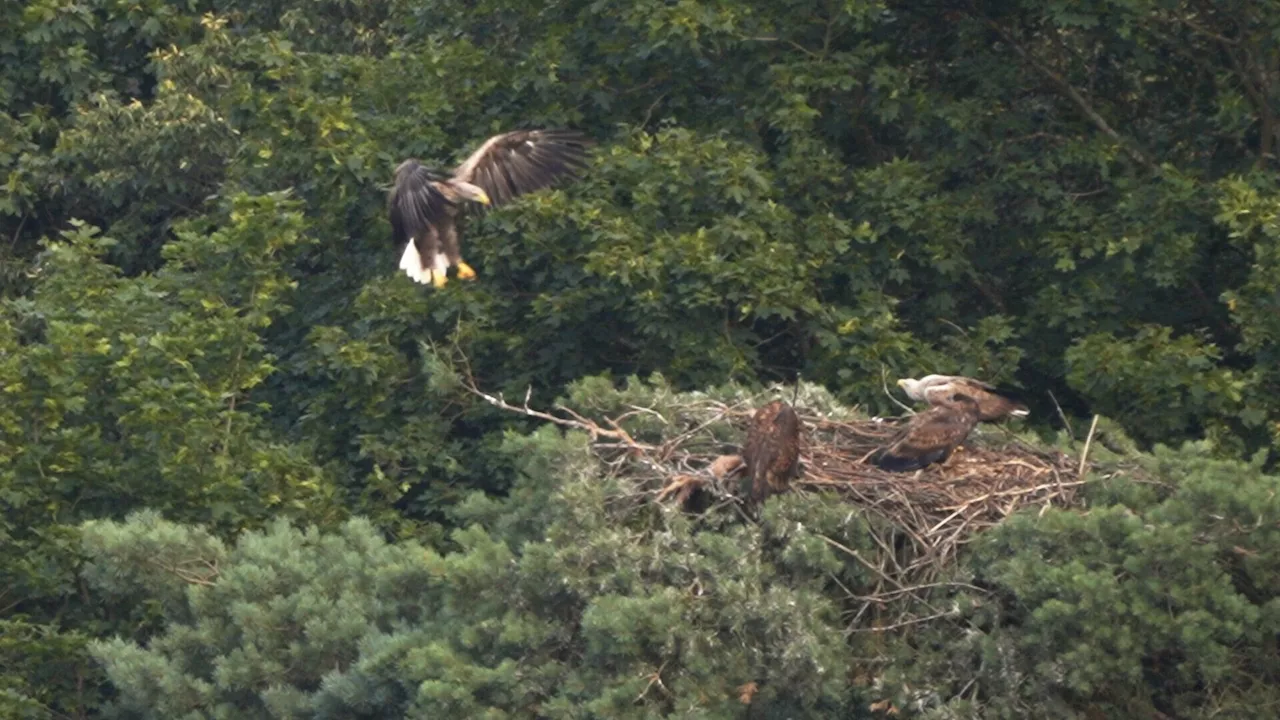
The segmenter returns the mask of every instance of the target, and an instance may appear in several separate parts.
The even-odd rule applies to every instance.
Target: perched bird
[[[754,416],[741,452],[750,483],[750,495],[752,503],[756,505],[763,503],[768,496],[786,491],[789,487],[789,481],[798,474],[799,467],[800,421],[792,406],[778,399],[759,409]]]
[[[416,282],[442,287],[447,283],[447,268],[456,265],[460,279],[475,278],[475,271],[462,260],[455,219],[464,200],[499,208],[520,195],[548,187],[586,167],[587,153],[593,142],[577,131],[540,129],[506,132],[489,138],[449,175],[423,165],[416,159],[405,160],[396,168],[394,182],[388,198],[388,210],[396,245],[405,244],[399,267]]]
[[[1030,414],[1027,406],[1019,399],[1014,391],[1006,388],[1000,388],[975,379],[961,376],[929,375],[919,379],[905,378],[897,381],[898,386],[902,388],[910,399],[927,402],[931,405],[937,405],[936,399],[948,397],[957,392],[963,393],[977,402],[979,409],[979,420],[986,422],[996,421],[1009,416],[1024,417]]]
[[[918,470],[936,462],[945,462],[957,446],[964,442],[979,420],[979,405],[973,398],[957,392],[946,396],[935,396],[933,406],[916,415],[870,458],[873,463],[882,469],[893,472],[904,472]]]

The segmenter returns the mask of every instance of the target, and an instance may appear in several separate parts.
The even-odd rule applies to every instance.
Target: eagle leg
[[[458,269],[458,277],[461,279],[473,279],[476,277],[476,273],[473,268],[466,263],[461,261],[457,261],[456,266]]]
[[[444,287],[447,282],[447,277],[445,273],[441,272],[434,272],[428,271],[432,278],[433,286],[438,289]]]

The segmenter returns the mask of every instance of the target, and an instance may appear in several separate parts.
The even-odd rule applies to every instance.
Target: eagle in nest
[[[893,472],[907,472],[921,469],[936,462],[946,462],[955,448],[965,441],[979,421],[980,413],[979,403],[974,399],[957,391],[949,395],[936,395],[932,397],[933,406],[914,416],[886,444],[875,451],[869,460],[882,469]]]
[[[406,159],[395,169],[394,182],[388,198],[388,210],[395,244],[405,246],[398,266],[414,281],[440,288],[446,284],[448,267],[456,266],[459,279],[473,279],[476,273],[461,257],[456,220],[464,200],[498,208],[521,195],[551,186],[585,168],[592,141],[577,131],[538,129],[507,132],[491,137],[449,174],[425,166],[416,159]]]
[[[792,406],[778,399],[759,409],[754,416],[741,452],[750,483],[750,496],[752,503],[758,506],[763,503],[768,496],[786,491],[790,481],[799,472],[800,430],[800,421]]]
[[[991,422],[1008,417],[1026,417],[1030,412],[1016,392],[1008,388],[1001,388],[969,377],[940,375],[927,375],[919,379],[907,378],[900,379],[896,382],[912,400],[927,402],[931,405],[937,405],[939,400],[958,392],[971,398],[978,404],[980,421]]]

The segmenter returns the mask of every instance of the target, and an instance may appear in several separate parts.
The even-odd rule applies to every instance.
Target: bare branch
[[[991,19],[981,16],[975,9],[975,14],[998,34],[1025,61],[1044,76],[1074,103],[1081,112],[1105,135],[1117,143],[1136,161],[1151,170],[1156,170],[1157,166],[1145,153],[1121,136],[1065,78],[1037,58],[1000,25]]]

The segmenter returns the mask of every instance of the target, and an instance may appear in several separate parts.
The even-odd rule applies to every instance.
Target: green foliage
[[[26,631],[55,632],[46,651],[35,653],[17,677],[56,673],[37,659],[62,653],[82,682],[87,677],[78,654],[69,650],[85,639],[77,634],[58,635],[59,622],[113,626],[142,610],[126,606],[111,610],[73,601],[82,591],[75,579],[78,554],[74,527],[83,519],[115,516],[143,506],[161,511],[171,518],[210,523],[223,532],[259,526],[278,514],[326,522],[343,516],[338,490],[307,447],[280,437],[263,418],[264,407],[249,396],[275,368],[260,334],[286,309],[292,282],[280,272],[278,256],[304,240],[302,216],[285,196],[240,196],[227,202],[225,224],[206,233],[194,225],[179,229],[179,238],[164,249],[169,262],[157,273],[127,279],[102,259],[115,240],[84,224],[47,246],[31,297],[6,301],[0,309],[0,381],[6,401],[0,407],[0,534],[6,549],[0,564],[4,606],[35,621]],[[68,692],[63,700],[80,703],[87,699]]]
[[[527,436],[510,436],[501,451],[515,458],[523,477],[506,501],[473,496],[459,512],[463,526],[452,534],[457,550],[443,555],[408,541],[388,546],[366,520],[351,520],[334,533],[295,530],[282,522],[243,535],[229,550],[203,530],[173,525],[150,512],[86,525],[87,579],[100,593],[159,601],[165,609],[167,629],[144,646],[122,639],[95,642],[90,647],[121,694],[119,710],[142,715],[188,716],[191,712],[257,717],[297,714],[318,717],[384,716],[641,717],[672,713],[731,718],[741,712],[739,685],[759,683],[753,704],[764,712],[835,712],[846,705],[848,659],[837,606],[826,594],[829,573],[855,585],[866,580],[864,569],[841,562],[819,535],[830,534],[858,545],[859,521],[817,499],[792,498],[771,508],[761,528],[720,520],[708,528],[672,509],[638,508],[633,487],[607,479],[579,436],[545,428]]]
[[[1280,559],[1275,555],[1278,478],[1253,465],[1212,459],[1203,446],[1139,456],[1138,466],[1090,486],[1088,512],[1050,510],[1019,515],[979,540],[974,551],[925,597],[947,618],[897,636],[845,632],[848,616],[882,579],[854,556],[877,557],[862,514],[828,496],[787,494],[770,500],[758,525],[743,522],[729,507],[699,517],[642,500],[641,480],[616,474],[588,451],[584,435],[547,426],[527,435],[509,434],[501,447],[521,476],[505,499],[476,492],[456,508],[452,551],[435,551],[410,540],[389,544],[362,518],[331,531],[298,530],[281,521],[226,546],[205,530],[172,524],[151,512],[85,526],[86,580],[102,597],[158,604],[166,619],[165,630],[144,644],[119,638],[90,646],[121,694],[118,708],[141,716],[216,713],[240,715],[577,717],[740,716],[743,687],[752,682],[752,713],[855,717],[876,698],[890,699],[908,717],[1126,716],[1158,712],[1183,717],[1244,716],[1274,702]],[[688,427],[677,408],[696,398],[733,399],[742,389],[680,395],[659,378],[615,389],[601,377],[574,385],[574,405],[600,413],[637,405],[656,409],[626,422],[629,434],[653,443]],[[838,417],[850,412],[811,388],[804,402]]]
[[[578,582],[567,640],[521,615],[510,640],[490,638],[494,611],[462,608],[455,626],[414,624],[419,636],[368,638],[367,657],[419,649],[387,702],[417,712],[686,713],[703,683],[719,715],[737,711],[726,688],[781,662],[791,689],[762,683],[758,701],[795,714],[852,703],[835,681],[804,675],[812,666],[843,667],[825,636],[794,662],[787,641],[841,631],[822,553],[798,529],[781,551],[734,524],[685,530],[682,519],[641,513],[607,524],[618,487],[588,492],[595,468],[564,477],[566,450],[466,394],[460,380],[544,404],[566,393],[586,408],[735,383],[747,388],[800,375],[874,415],[896,411],[884,390],[896,376],[952,371],[1025,387],[1042,436],[1103,412],[1095,452],[1203,440],[1215,462],[1257,457],[1272,467],[1280,444],[1280,189],[1275,182],[1277,1],[1057,4],[780,3],[757,0],[478,2],[33,0],[0,5],[0,596],[7,650],[36,660],[0,673],[2,697],[30,717],[92,716],[106,692],[83,642],[115,634],[144,643],[174,611],[178,589],[151,576],[150,601],[93,602],[78,575],[81,522],[152,508],[169,522],[200,523],[232,549],[235,535],[289,518],[329,532],[353,512],[397,540],[416,539],[443,565],[502,556]],[[982,651],[1047,668],[1067,655],[1055,623],[1088,640],[1070,679],[975,682],[985,712],[1074,712],[1105,694],[1120,715],[1156,665],[1181,652],[1159,706],[1216,702],[1224,715],[1267,702],[1268,690],[1244,671],[1258,644],[1240,608],[1206,590],[1177,605],[1196,637],[1184,641],[1146,617],[1128,624],[1132,648],[1093,632],[1101,612],[1047,609],[1036,652],[1011,633]],[[583,180],[464,221],[464,251],[480,278],[427,291],[396,273],[383,197],[392,168],[407,155],[448,167],[497,130],[548,125],[581,127],[601,143]],[[1014,564],[1023,546],[1075,551],[1110,569],[1146,552],[1164,564],[1136,569],[1144,582],[1212,585],[1221,559],[1171,558],[1175,544],[1221,531],[1182,517],[1158,534],[1102,509],[1096,519],[1059,515],[981,557]],[[682,605],[691,571],[703,582],[774,583],[770,593],[736,595],[751,612]],[[759,655],[674,646],[661,619],[698,636],[722,638],[750,618]],[[687,570],[660,561],[618,587],[590,589],[650,559],[643,546],[695,558]],[[787,626],[772,603],[781,599],[814,609],[813,625]],[[826,512],[786,497],[768,523]],[[730,546],[780,554],[754,570],[733,561]],[[1003,580],[1033,607],[1048,606],[1046,587]],[[664,382],[613,389],[613,378],[657,374]],[[1201,501],[1217,505],[1238,491],[1214,484]],[[282,695],[265,704],[284,714],[300,696]],[[1116,602],[1157,605],[1124,586]],[[1079,599],[1085,594],[1066,571],[1055,579]],[[598,564],[581,569],[565,559],[574,551]],[[433,581],[439,608],[453,581]],[[533,680],[512,657],[535,657]],[[530,606],[552,601],[533,583]]]
[[[1134,429],[1137,438],[1148,441],[1187,432],[1198,421],[1230,414],[1240,406],[1243,384],[1233,371],[1217,365],[1222,355],[1212,344],[1191,336],[1172,338],[1169,327],[1139,327],[1131,340],[1100,334],[1083,337],[1068,351],[1067,358],[1072,368],[1067,380],[1092,401],[1097,409],[1109,416],[1141,418],[1143,422]]]
[[[963,628],[929,635],[941,644],[938,652],[922,651],[894,673],[896,682],[936,689],[928,718],[982,711],[984,717],[1025,717],[1030,711],[1045,717],[1134,716],[1159,712],[1182,718],[1247,717],[1278,700],[1273,686],[1280,669],[1274,647],[1280,601],[1275,548],[1280,478],[1262,473],[1259,465],[1210,459],[1202,446],[1176,451],[1160,448],[1140,463],[1151,479],[1139,484],[1128,473],[1094,487],[1088,512],[1053,511],[1019,516],[987,535],[969,562],[978,584],[995,589],[996,595],[965,599]],[[976,684],[980,689],[969,698],[955,700]]]

